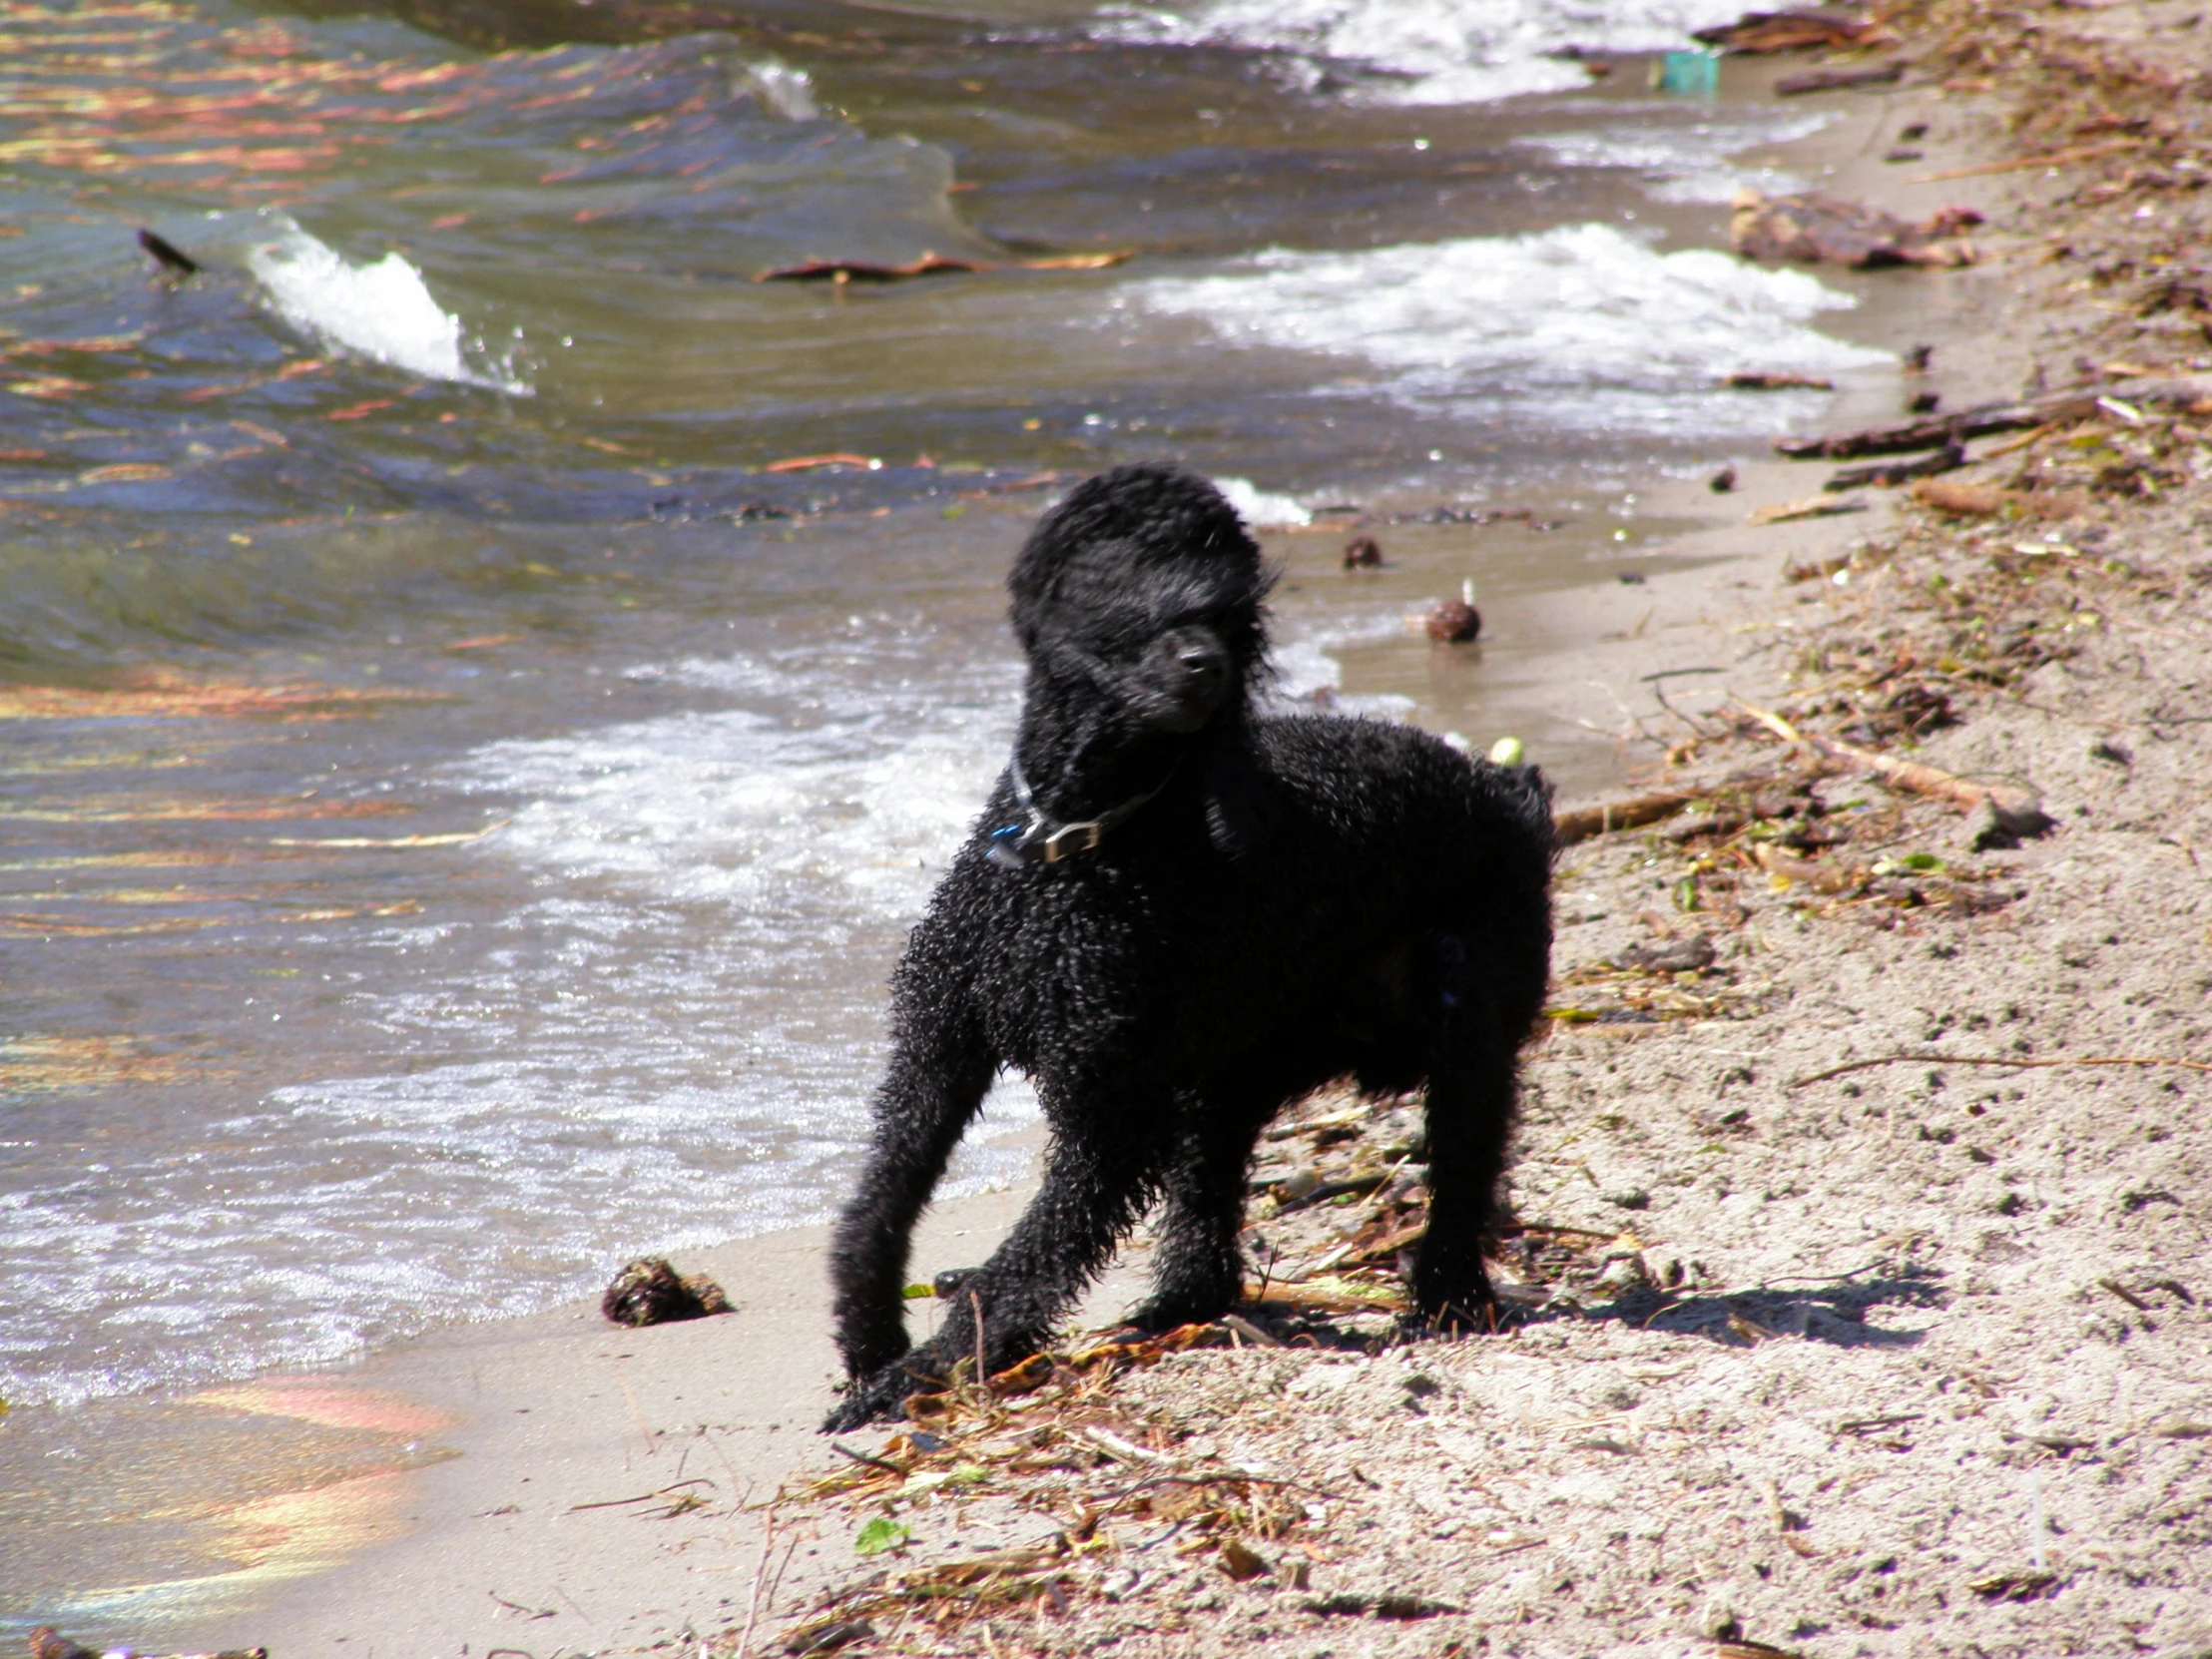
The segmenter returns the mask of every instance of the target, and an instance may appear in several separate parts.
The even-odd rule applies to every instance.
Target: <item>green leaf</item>
[[[918,1283],[905,1286],[901,1296],[906,1300],[930,1299],[936,1295],[932,1285]]]
[[[912,1540],[911,1530],[903,1523],[888,1516],[879,1515],[872,1518],[859,1528],[853,1540],[854,1553],[864,1558],[903,1546]]]

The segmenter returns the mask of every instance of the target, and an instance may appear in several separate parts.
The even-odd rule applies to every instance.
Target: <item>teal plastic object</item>
[[[1654,89],[1664,93],[1691,96],[1714,96],[1717,92],[1720,54],[1699,50],[1668,52],[1652,66],[1651,83]]]

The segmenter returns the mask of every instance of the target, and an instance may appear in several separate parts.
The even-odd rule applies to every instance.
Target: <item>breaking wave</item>
[[[533,390],[526,379],[471,363],[464,351],[460,319],[437,304],[418,270],[395,251],[374,264],[355,266],[286,218],[276,216],[280,236],[248,251],[248,264],[281,317],[327,344],[418,375],[527,395]]]

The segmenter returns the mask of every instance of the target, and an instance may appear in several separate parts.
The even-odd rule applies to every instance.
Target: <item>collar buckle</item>
[[[1010,868],[1026,863],[1056,864],[1076,854],[1094,851],[1102,844],[1107,831],[1125,821],[1165,789],[1168,779],[1143,794],[1125,802],[1095,820],[1057,824],[1035,804],[1034,795],[1022,774],[1017,756],[1009,771],[1023,819],[1020,824],[1006,826],[991,832],[990,860]]]
[[[1069,854],[1095,850],[1102,841],[1106,828],[1102,820],[1063,824],[1035,844],[1041,846],[1042,861],[1048,864],[1056,863]]]

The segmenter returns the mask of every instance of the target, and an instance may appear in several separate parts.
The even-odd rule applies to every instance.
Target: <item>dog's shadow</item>
[[[1641,1330],[1696,1337],[1730,1346],[1749,1347],[1780,1338],[1794,1338],[1841,1348],[1905,1348],[1922,1342],[1924,1331],[1869,1325],[1868,1312],[1882,1307],[1941,1308],[1950,1300],[1939,1271],[1912,1264],[1890,1273],[1823,1281],[1804,1289],[1766,1286],[1746,1290],[1688,1294],[1645,1287],[1628,1291],[1610,1302],[1586,1308],[1543,1307],[1528,1313],[1530,1324],[1569,1319],[1615,1322]]]
[[[1725,1346],[1750,1347],[1778,1339],[1796,1339],[1841,1348],[1909,1348],[1923,1341],[1924,1331],[1869,1325],[1868,1312],[1883,1307],[1941,1309],[1950,1299],[1940,1271],[1913,1264],[1891,1273],[1830,1279],[1804,1289],[1767,1286],[1738,1291],[1682,1292],[1640,1287],[1605,1302],[1588,1304],[1558,1295],[1537,1303],[1511,1301],[1507,1326],[1528,1328],[1573,1322],[1617,1324],[1637,1330],[1700,1338]],[[1375,1355],[1408,1340],[1400,1330],[1378,1331],[1376,1317],[1317,1316],[1248,1301],[1238,1312],[1286,1347]]]

